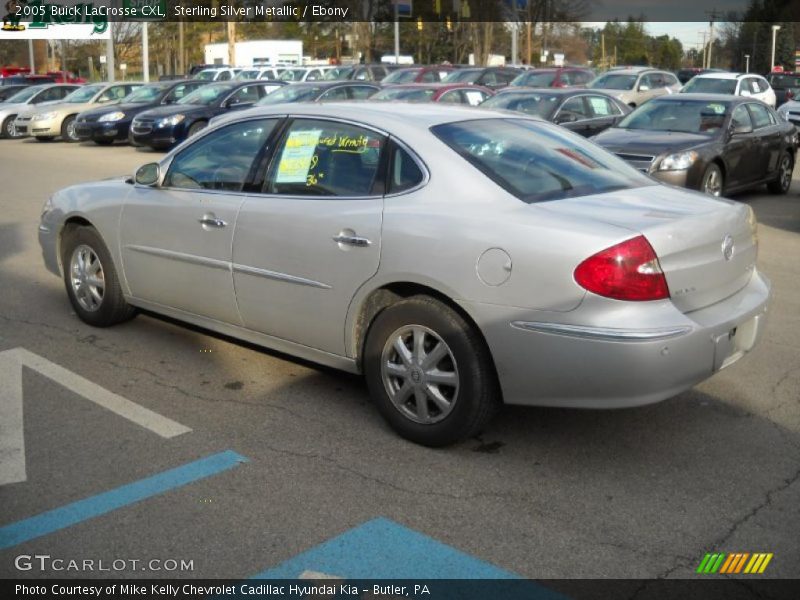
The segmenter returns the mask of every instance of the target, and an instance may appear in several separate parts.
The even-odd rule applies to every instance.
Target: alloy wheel
[[[711,168],[705,177],[703,184],[703,191],[707,194],[717,197],[721,196],[722,190],[722,175],[718,168]]]
[[[87,245],[83,244],[76,247],[72,254],[70,262],[70,281],[74,295],[81,307],[90,312],[97,311],[101,306],[104,298],[105,288],[105,280],[103,268],[99,258],[93,249]]]

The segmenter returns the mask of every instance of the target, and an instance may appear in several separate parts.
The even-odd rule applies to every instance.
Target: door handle
[[[224,220],[217,218],[212,214],[207,214],[197,221],[204,227],[221,228],[226,227],[227,223]]]
[[[371,245],[371,241],[366,238],[353,235],[341,234],[340,234],[332,238],[336,243],[360,247],[366,247]]]

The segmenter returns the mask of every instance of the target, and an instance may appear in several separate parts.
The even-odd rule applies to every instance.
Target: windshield
[[[267,105],[291,102],[310,101],[316,99],[319,94],[324,88],[315,86],[295,84],[285,86],[271,93],[255,104],[262,105]]]
[[[176,104],[211,105],[232,89],[232,85],[220,84],[215,85],[206,85],[197,89],[179,100]]]
[[[800,75],[784,74],[780,75],[770,75],[769,82],[773,88],[779,89],[792,88],[800,88]]]
[[[505,119],[496,118],[446,124],[432,127],[433,133],[471,164],[507,191],[525,202],[530,203],[596,194],[657,184],[650,179],[605,150],[577,135],[551,124],[511,118]]]
[[[306,69],[287,69],[279,74],[278,79],[284,81],[301,81],[306,72]]]
[[[435,93],[435,89],[425,88],[389,88],[381,91],[371,97],[370,100],[383,101],[387,101],[400,100],[408,102],[427,102],[431,101]]]
[[[210,81],[214,80],[215,76],[217,72],[215,69],[209,69],[207,70],[203,70],[195,75],[195,79]]]
[[[545,87],[551,87],[556,77],[556,72],[528,72],[518,76],[509,84],[512,86]]]
[[[10,104],[13,103],[22,103],[26,102],[39,92],[43,90],[47,86],[31,86],[17,92],[8,98],[6,102]]]
[[[140,87],[135,90],[123,100],[127,103],[143,103],[155,101],[166,88],[168,86],[162,85],[149,85]]]
[[[482,71],[479,69],[460,69],[462,70],[457,70],[450,73],[441,81],[445,83],[471,83],[478,79]]]
[[[588,88],[601,89],[629,90],[633,89],[637,79],[637,75],[626,75],[609,73],[600,76],[588,84]]]
[[[77,89],[65,97],[64,96],[63,102],[70,103],[84,103],[90,100],[106,86],[102,85],[89,85]]]
[[[687,93],[705,93],[734,94],[737,83],[735,79],[723,79],[703,77],[693,77],[684,87],[680,92]]]
[[[480,105],[483,108],[512,110],[522,112],[547,119],[552,115],[558,105],[559,96],[550,94],[545,94],[525,92],[505,92],[489,98]]]
[[[326,71],[323,76],[323,80],[338,80],[347,79],[347,76],[353,71],[353,67],[336,67]]]
[[[627,129],[693,133],[713,135],[722,130],[730,104],[726,102],[713,102],[689,100],[681,101],[670,100],[661,102],[655,101],[644,104],[622,120],[616,127]]]
[[[399,69],[385,77],[382,81],[382,83],[387,84],[392,83],[396,84],[405,83],[414,83],[421,70],[417,69]]]
[[[257,69],[246,69],[239,72],[234,78],[236,80],[253,80],[257,79],[260,71]]]

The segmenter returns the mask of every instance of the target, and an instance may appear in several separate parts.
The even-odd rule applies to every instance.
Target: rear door
[[[289,123],[276,146],[266,174],[262,193],[249,195],[243,204],[233,243],[233,276],[239,310],[245,327],[279,338],[344,356],[344,325],[348,307],[356,290],[377,272],[380,258],[386,136],[379,132],[353,124],[319,118],[296,118]]]
[[[770,110],[763,104],[752,102],[746,104],[752,118],[758,150],[756,177],[759,180],[767,178],[776,173],[782,149],[782,138],[781,129]]]
[[[591,121],[587,124],[589,131],[588,135],[595,135],[614,125],[622,117],[622,112],[619,108],[610,98],[599,95],[586,95],[585,100],[591,113]]]
[[[589,108],[582,95],[568,98],[559,108],[556,112],[553,118],[554,122],[568,129],[585,137],[591,136],[592,126],[592,116]]]

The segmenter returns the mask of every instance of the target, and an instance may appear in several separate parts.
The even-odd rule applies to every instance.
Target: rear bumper
[[[637,303],[622,303],[588,295],[580,307],[568,313],[555,313],[468,303],[463,303],[483,331],[493,356],[506,403],[511,404],[588,408],[623,408],[658,402],[688,389],[738,360],[753,348],[763,334],[770,289],[769,281],[755,270],[748,285],[727,299],[695,312],[683,314],[669,301]]]

